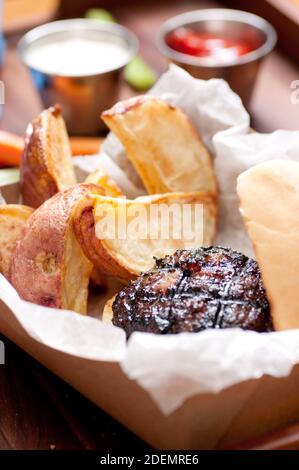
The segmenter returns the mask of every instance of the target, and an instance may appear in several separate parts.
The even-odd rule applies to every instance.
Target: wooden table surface
[[[5,338],[0,337],[5,342],[6,356],[6,364],[0,368],[0,449],[95,449],[105,451],[116,451],[120,449],[146,449],[146,445],[136,437],[35,361]],[[299,129],[299,105],[290,104],[291,81],[299,79],[299,67],[278,52],[275,51],[263,64],[250,108],[252,116],[252,124],[258,131],[269,132],[278,129]],[[5,87],[5,99],[4,114],[1,124],[2,128],[23,134],[27,124],[41,110],[41,103],[31,82],[30,76],[17,57],[15,51],[16,37],[9,37],[8,42],[8,50],[3,75]],[[136,7],[126,10],[120,9],[115,12],[119,21],[131,28],[139,37],[141,44],[141,52],[158,71],[165,69],[165,64],[154,45],[154,34],[165,19],[178,13],[203,6],[219,6],[217,2],[197,1],[163,2],[154,5]],[[132,92],[124,85],[121,96],[129,96]]]

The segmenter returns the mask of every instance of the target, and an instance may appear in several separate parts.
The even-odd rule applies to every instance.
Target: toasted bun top
[[[281,330],[299,327],[299,295],[298,291],[299,251],[299,163],[286,160],[273,160],[253,167],[240,175],[237,184],[237,190],[241,204],[240,208],[245,224],[254,247],[269,301],[275,329]]]

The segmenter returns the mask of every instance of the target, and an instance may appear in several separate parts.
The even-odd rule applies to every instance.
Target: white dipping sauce
[[[95,40],[86,38],[75,37],[62,40],[52,40],[51,42],[33,45],[28,50],[26,56],[27,63],[33,68],[49,74],[69,76],[78,76],[93,75],[117,69],[126,63],[129,57],[129,52],[124,41]]]

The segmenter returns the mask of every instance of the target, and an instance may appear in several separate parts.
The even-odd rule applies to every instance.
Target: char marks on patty
[[[138,279],[132,282],[117,295],[113,305],[113,324],[124,329],[129,337],[133,331],[144,331],[159,334],[164,334],[184,332],[196,332],[209,328],[222,328],[237,327],[260,332],[273,330],[268,303],[257,263],[253,260],[238,252],[222,247],[206,247],[193,250],[180,250],[162,259],[158,259],[154,269],[141,275]]]

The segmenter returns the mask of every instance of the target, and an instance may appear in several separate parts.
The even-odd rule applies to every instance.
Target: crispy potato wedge
[[[88,175],[84,183],[93,183],[99,185],[104,191],[105,196],[116,197],[124,197],[123,193],[115,182],[107,175],[101,170],[96,170]],[[90,285],[92,290],[97,291],[101,291],[107,289],[107,279],[104,273],[101,273],[99,269],[93,269],[90,280],[91,281]]]
[[[123,193],[122,192],[116,183],[107,175],[101,170],[97,170],[89,174],[85,181],[87,183],[92,183],[96,184],[100,186],[104,189],[105,193],[106,196],[113,197],[124,197]]]
[[[211,244],[215,232],[216,216],[213,197],[207,196],[200,192],[194,193],[174,193],[152,196],[147,196],[132,200],[111,198],[100,196],[94,196],[92,201],[80,201],[75,209],[73,222],[76,235],[86,255],[98,269],[108,275],[115,276],[125,280],[132,279],[153,266],[155,257],[163,257],[181,248],[188,248]],[[184,205],[188,207],[191,215],[187,225],[187,219],[180,219]]]
[[[253,167],[243,173],[238,177],[237,190],[241,202],[240,207],[247,231],[253,244],[263,281],[271,308],[271,313],[275,329],[280,330],[299,328],[299,302],[298,291],[299,253],[298,249],[299,243],[299,224],[297,215],[299,211],[299,163],[294,161],[280,160],[272,160]]]
[[[13,252],[15,248],[17,241],[20,237],[29,218],[34,211],[32,208],[22,205],[12,205],[0,205],[0,272],[6,277],[8,277],[10,264]]]
[[[60,106],[56,106],[43,111],[28,127],[25,138],[25,143],[21,161],[21,186],[24,204],[36,208],[56,193],[76,184],[76,180],[71,159],[71,149],[64,121],[62,117]]]
[[[91,184],[81,184],[60,192],[47,201],[34,212],[28,221],[22,236],[17,243],[12,259],[10,270],[10,281],[23,299],[35,303],[46,306],[73,310],[81,314],[86,314],[89,278],[93,267],[91,263],[85,256],[74,234],[72,221],[74,208],[81,199],[88,200],[91,193],[102,194],[101,188]]]
[[[216,180],[210,155],[190,121],[183,111],[170,105],[166,102],[158,98],[147,96],[139,96],[117,104],[102,114],[102,118],[106,124],[119,139],[125,147],[128,156],[142,180],[149,194],[158,194],[170,192],[202,191],[217,196]]]
[[[112,306],[116,296],[114,296],[108,300],[105,305],[103,310],[102,317],[102,321],[107,324],[112,324],[113,313]]]

